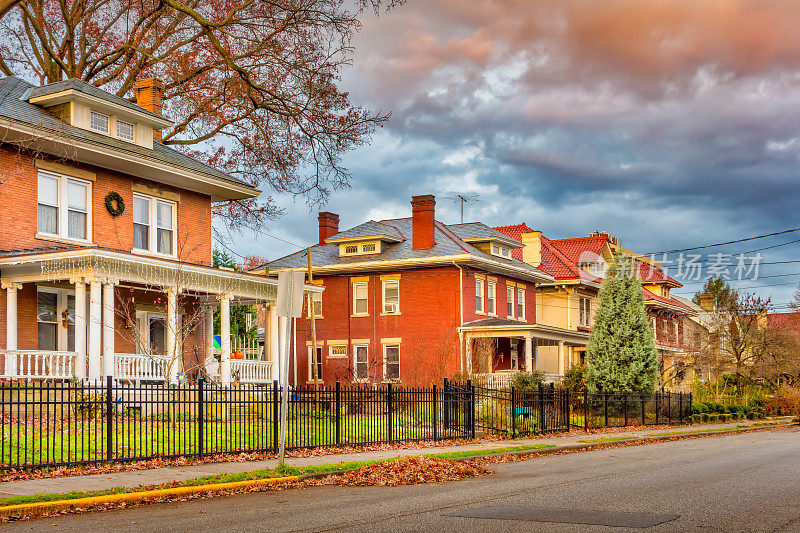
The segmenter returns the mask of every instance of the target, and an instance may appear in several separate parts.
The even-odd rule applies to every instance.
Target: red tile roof
[[[608,242],[608,236],[588,236],[584,237],[559,239],[552,240],[551,243],[564,253],[563,254],[576,264],[582,262],[590,262],[595,260],[597,256],[601,256],[603,249]]]
[[[678,307],[678,308],[689,311],[694,314],[696,311],[690,307],[676,299],[671,297],[667,298],[662,297],[648,290],[643,288],[642,290],[642,294],[645,301],[654,301]]]
[[[786,312],[782,313],[771,313],[767,314],[767,323],[770,328],[778,329],[800,334],[800,312]]]
[[[494,227],[494,229],[518,241],[522,242],[522,234],[535,231],[523,223],[518,224]],[[512,257],[521,261],[523,256],[522,248],[511,249]]]

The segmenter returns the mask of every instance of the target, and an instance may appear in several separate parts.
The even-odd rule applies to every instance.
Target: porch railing
[[[241,383],[264,383],[272,381],[272,361],[266,361],[239,359],[230,360],[231,367],[232,381],[238,380]]]
[[[121,353],[114,354],[114,377],[119,380],[134,381],[163,381],[167,378],[168,362],[165,356]]]
[[[55,379],[69,379],[75,375],[75,364],[77,356],[76,352],[60,351],[16,350],[0,350],[2,356],[4,360],[4,364],[2,378],[25,378],[40,379],[44,378]]]
[[[514,377],[518,371],[500,371],[491,373],[482,373],[474,375],[474,382],[483,387],[497,389],[505,389],[511,387]],[[544,373],[543,378],[545,383],[553,383],[559,386],[563,383],[563,376],[558,374]]]

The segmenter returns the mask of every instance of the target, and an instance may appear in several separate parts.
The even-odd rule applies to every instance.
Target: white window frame
[[[133,197],[148,201],[148,224],[149,228],[148,235],[148,249],[134,247],[132,241],[132,251],[165,257],[177,258],[177,212],[178,206],[177,202],[138,193],[134,193]],[[169,254],[157,251],[158,237],[158,203],[169,204],[172,208],[172,253]]]
[[[485,305],[484,284],[484,280],[481,278],[476,278],[476,313],[483,314],[485,313]],[[478,306],[478,299],[480,299],[480,306]]]
[[[383,381],[400,381],[400,343],[388,343],[383,345]],[[397,347],[397,378],[391,378],[391,379],[387,377],[387,348],[394,348]]]
[[[390,315],[400,314],[400,299],[399,288],[400,280],[399,279],[395,280],[382,280],[382,304],[383,314],[392,314]],[[393,310],[387,310],[386,290],[387,284],[397,284],[397,301]]]
[[[37,235],[50,237],[83,243],[92,243],[92,182],[43,170],[39,170],[37,176]],[[39,186],[38,181],[40,177],[44,177],[57,180],[57,206],[51,206],[48,204],[42,204],[57,208],[57,224],[56,233],[41,231],[38,226],[38,207],[40,203],[38,200],[38,192]],[[86,238],[84,239],[69,236],[69,231],[68,222],[69,218],[68,187],[71,182],[86,187]]]
[[[519,370],[519,342],[514,339],[510,339],[510,368],[513,372]]]
[[[323,357],[324,353],[322,345],[317,345],[316,349],[317,348],[319,356],[319,360],[317,361],[318,367],[318,374],[316,383],[323,383],[323,371],[324,373]],[[307,366],[308,376],[307,381],[310,383],[315,383],[313,379],[312,354],[313,346],[308,344],[307,349],[308,356],[307,361],[308,365]]]
[[[517,318],[520,320],[525,320],[525,288],[517,288]]]
[[[347,344],[334,344],[329,346],[329,353],[328,358],[348,358]],[[334,353],[334,349],[344,349],[344,353]]]
[[[153,356],[163,356],[170,357],[172,354],[161,354],[149,353],[151,345],[150,340],[150,323],[151,319],[155,318],[163,320],[165,325],[165,342],[164,351],[167,352],[166,337],[169,334],[167,330],[170,326],[167,321],[167,317],[166,313],[148,311],[144,310],[136,310],[136,316],[138,333],[140,337],[139,342],[136,343],[135,350],[137,354],[143,354]],[[181,347],[176,346],[176,353],[182,353]],[[179,342],[180,335],[176,335],[176,343]],[[147,346],[147,352],[142,351],[143,346]]]
[[[136,125],[130,122],[118,119],[116,119],[115,136],[120,139],[129,142],[135,142],[136,138]],[[126,125],[131,127],[131,138],[120,134],[120,125]]]
[[[497,311],[496,282],[488,281],[487,286],[486,309],[487,315],[493,316],[497,316]]]
[[[355,381],[369,381],[369,346],[365,344],[353,344],[353,373]],[[365,352],[366,360],[365,359],[366,369],[366,375],[361,378],[358,374],[358,354],[359,348],[363,348]]]
[[[589,297],[581,296],[579,298],[579,325],[589,327],[591,326],[591,300]]]
[[[353,316],[369,316],[369,283],[365,281],[360,281],[358,282],[352,282],[352,296],[353,306],[352,308],[353,312]],[[365,302],[366,311],[362,312],[357,312],[357,301],[362,299],[357,298],[357,287],[362,286],[364,287],[365,295],[363,299]]]
[[[308,302],[307,317],[311,318],[313,312],[314,318],[319,319],[323,318],[322,307],[322,293],[316,292],[310,292],[308,298]]]
[[[506,293],[507,300],[506,304],[507,318],[514,319],[516,307],[515,302],[515,286],[508,284],[506,286]]]
[[[75,291],[71,289],[63,289],[51,287],[37,286],[36,320],[37,328],[37,351],[38,349],[38,326],[39,322],[51,324],[51,322],[41,322],[38,318],[38,294],[43,293],[56,294],[56,351],[68,351],[68,327],[64,327],[62,321],[62,314],[68,312],[68,296],[75,297]],[[69,321],[69,316],[67,313],[67,320]],[[75,304],[77,307],[77,300]],[[73,328],[75,326],[73,321]]]
[[[90,130],[108,135],[110,134],[111,119],[110,115],[105,114],[95,110],[90,110],[89,119],[89,128]],[[93,119],[95,116],[104,117],[106,122],[106,126],[105,129],[99,129],[94,127],[94,123]]]

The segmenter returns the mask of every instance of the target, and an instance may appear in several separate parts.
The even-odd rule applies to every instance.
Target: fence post
[[[679,423],[683,425],[683,393],[679,393]]]
[[[666,392],[667,396],[668,404],[667,408],[668,420],[668,424],[671,425],[671,392]]]
[[[113,414],[112,410],[113,406],[113,376],[107,376],[106,393],[106,441],[107,461],[111,462],[113,458]]]
[[[438,440],[437,423],[437,387],[434,382],[432,390],[433,400],[433,414],[432,418],[433,424],[433,439],[434,441]]]
[[[623,394],[624,408],[624,426],[627,427],[628,425],[628,393],[626,390]]]
[[[589,423],[588,418],[589,410],[588,405],[589,397],[588,388],[584,392],[584,431],[588,431],[589,427]]]
[[[389,382],[387,391],[388,413],[388,438],[389,442],[393,442],[393,437],[392,414],[392,384]]]
[[[544,433],[545,429],[545,414],[544,391],[544,387],[541,383],[539,386],[539,403],[540,411],[539,415],[540,421],[540,433]]]
[[[444,377],[443,384],[443,402],[444,412],[443,429],[448,431],[449,427],[449,402],[450,398],[449,391],[448,379]]]
[[[660,400],[660,392],[656,390],[655,397],[655,424],[658,425],[659,423]]]
[[[198,455],[202,460],[204,453],[204,388],[205,378],[201,376],[198,380],[198,390],[197,413],[197,421],[198,419],[197,430],[198,433],[197,438],[197,451]]]
[[[604,392],[604,427],[608,427],[608,392]]]
[[[562,416],[566,421],[566,425],[568,432],[571,428],[571,406],[569,394],[569,389],[564,389],[559,391],[561,401],[560,401]],[[563,426],[563,419],[562,424]]]
[[[273,379],[273,395],[272,399],[273,407],[273,447],[276,454],[279,454],[279,416],[279,402],[278,400],[279,396],[278,381]]]
[[[511,413],[511,439],[515,438],[516,434],[516,393],[515,388],[512,384],[511,391],[511,407],[510,405]]]
[[[645,414],[646,401],[644,393],[640,393],[641,395],[641,399],[642,419],[642,425],[646,425],[646,412]]]
[[[339,445],[341,441],[341,415],[340,417],[341,409],[340,410],[341,394],[340,383],[337,379],[335,386],[335,424],[336,440],[336,444]]]
[[[470,393],[470,407],[467,415],[472,439],[475,440],[475,415],[474,417],[475,409],[475,393],[474,386],[470,380],[468,380],[467,383]]]

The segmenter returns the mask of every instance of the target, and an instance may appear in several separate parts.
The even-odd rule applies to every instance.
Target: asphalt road
[[[1,525],[2,532],[27,531],[89,532],[188,531],[386,531],[397,532],[444,531],[540,531],[557,532],[632,531],[654,523],[647,531],[759,531],[800,532],[800,430],[785,430],[679,441],[542,458],[493,466],[495,474],[448,484],[395,487],[326,487],[246,494],[177,503],[147,505],[124,510],[49,518]]]

